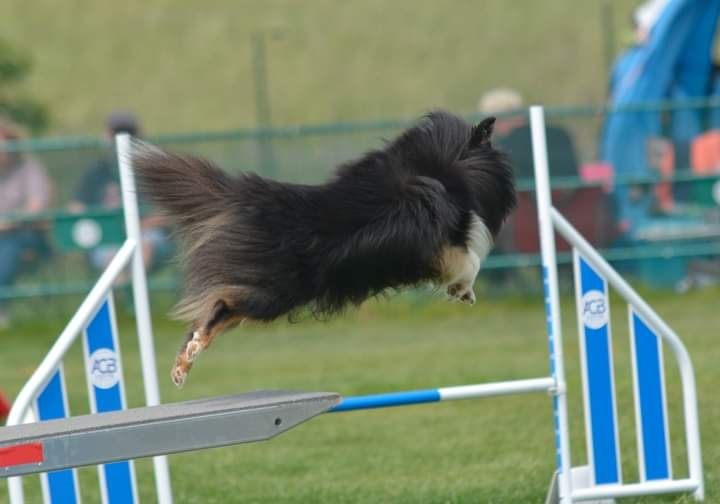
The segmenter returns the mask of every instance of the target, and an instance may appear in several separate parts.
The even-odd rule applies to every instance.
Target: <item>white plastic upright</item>
[[[148,406],[160,405],[160,399],[151,320],[143,253],[141,230],[135,182],[131,164],[131,140],[129,135],[124,133],[116,136],[116,144],[127,238],[137,241],[132,263],[132,282],[135,312],[146,402]],[[158,504],[173,504],[167,456],[155,456],[153,460]]]
[[[551,196],[545,128],[543,107],[533,105],[530,109],[530,120],[536,188],[536,193],[545,299],[546,325],[549,333],[550,361],[551,373],[555,380],[555,386],[553,402],[556,445],[556,455],[559,484],[559,495],[561,504],[570,504],[572,500],[572,485],[567,404],[567,394],[564,365],[562,333],[560,311],[554,231],[550,213],[551,207]]]

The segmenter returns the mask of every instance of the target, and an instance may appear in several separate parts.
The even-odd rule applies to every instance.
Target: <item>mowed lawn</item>
[[[484,503],[542,502],[555,461],[550,398],[536,394],[348,413],[323,415],[269,442],[169,456],[174,494],[177,503],[370,503],[391,502]],[[237,329],[221,338],[199,361],[183,390],[174,390],[167,374],[183,329],[163,316],[167,303],[155,300],[156,345],[163,401],[168,402],[262,389],[292,389],[339,392],[348,395],[544,376],[548,369],[544,316],[540,296],[483,298],[471,308],[416,293],[389,300],[373,301],[328,323],[311,320]],[[699,386],[707,502],[720,502],[720,396],[718,392],[720,290],[708,290],[677,297],[669,293],[649,295],[651,302],[684,339],[694,360]],[[38,302],[37,321],[26,321],[0,333],[0,388],[14,396],[61,329],[63,320],[43,320],[43,306]],[[637,480],[629,356],[624,305],[613,299],[613,323],[624,479]],[[575,317],[568,297],[564,299],[565,350],[569,382],[574,466],[585,460]],[[129,404],[140,405],[143,399],[133,321],[121,305],[120,325]],[[667,375],[674,467],[677,476],[687,475],[676,372],[671,365]],[[72,413],[87,413],[87,398],[78,345],[65,362]],[[150,461],[137,462],[141,501],[155,501]],[[80,471],[84,502],[99,502],[96,470],[90,467]],[[40,502],[38,478],[26,478],[27,503]],[[643,499],[636,502],[692,502],[688,495]],[[7,502],[3,489],[0,502]]]

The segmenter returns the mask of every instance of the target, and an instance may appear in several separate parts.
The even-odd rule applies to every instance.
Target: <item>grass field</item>
[[[170,462],[176,502],[181,503],[417,503],[541,503],[554,465],[550,400],[536,394],[322,416],[270,442],[170,456]],[[155,299],[156,340],[163,400],[167,402],[260,389],[282,388],[337,391],[346,395],[543,376],[548,369],[542,307],[539,297],[485,299],[471,308],[420,295],[407,295],[390,301],[372,302],[327,324],[309,320],[295,324],[279,323],[263,327],[245,327],[225,336],[199,361],[183,391],[172,388],[167,372],[182,329],[161,315],[168,303]],[[684,339],[694,359],[698,379],[708,502],[720,502],[720,398],[717,394],[720,314],[717,309],[718,289],[679,296],[653,293],[649,300]],[[0,334],[0,384],[7,393],[14,396],[60,330],[62,320],[27,321]],[[627,481],[636,479],[633,416],[624,307],[613,299],[613,321],[624,477]],[[576,324],[568,298],[564,300],[564,325],[571,403],[571,424],[575,465],[584,459],[581,402],[579,395]],[[120,317],[129,404],[142,404],[136,344],[129,316]],[[676,476],[686,474],[678,399],[677,374],[671,365],[668,376],[673,454]],[[78,347],[68,357],[65,367],[71,395],[71,409],[76,415],[88,411]],[[143,502],[154,502],[150,462],[138,462],[140,491]],[[95,469],[82,469],[84,502],[99,502]],[[33,477],[25,483],[29,502],[39,502],[39,487]],[[690,497],[643,498],[636,502],[691,502]],[[0,503],[8,497],[0,491]],[[38,320],[44,309],[38,305]]]
[[[508,1],[369,0],[361,2],[274,0],[214,0],[200,3],[188,0],[105,2],[35,0],[3,0],[0,35],[14,45],[25,49],[34,57],[35,69],[25,85],[27,93],[48,104],[53,117],[52,134],[98,134],[108,111],[122,106],[140,112],[150,133],[236,128],[256,125],[250,40],[252,33],[278,31],[281,35],[268,41],[267,60],[272,118],[277,125],[403,117],[413,117],[433,107],[442,106],[460,112],[474,112],[478,97],[491,86],[515,86],[531,100],[553,105],[603,102],[606,96],[607,78],[602,3],[594,0]],[[615,50],[619,50],[635,0],[610,0],[615,28]]]

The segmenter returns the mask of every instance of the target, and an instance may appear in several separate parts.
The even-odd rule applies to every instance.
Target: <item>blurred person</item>
[[[496,119],[494,132],[495,138],[500,138],[509,134],[512,130],[525,124],[523,98],[519,92],[511,88],[505,87],[498,87],[485,92],[480,98],[478,102],[477,109],[480,113],[490,116],[501,116]]]
[[[517,180],[534,181],[534,165],[531,132],[524,100],[519,92],[506,86],[486,91],[478,101],[478,111],[484,115],[497,116],[494,141],[498,147],[509,154]],[[615,213],[606,194],[598,187],[585,188],[579,186],[574,188],[556,189],[552,192],[556,206],[572,216],[571,221],[595,246],[603,246],[610,243],[615,234]],[[520,190],[518,194],[518,207],[498,238],[496,252],[537,253],[539,244],[531,237],[537,236],[537,218],[533,192]],[[550,177],[567,177],[580,179],[580,167],[573,137],[567,129],[559,125],[547,124],[545,128]],[[507,269],[491,273],[492,281],[512,280],[514,275]]]
[[[534,168],[530,127],[528,123],[527,116],[522,95],[514,89],[503,87],[499,87],[486,92],[481,97],[478,103],[478,111],[485,115],[498,116],[495,129],[495,140],[499,146],[509,154],[512,160],[515,174],[518,179],[532,179],[534,175]],[[550,176],[578,176],[578,166],[576,150],[572,137],[565,128],[547,124],[546,129],[550,172]]]
[[[121,196],[117,163],[113,147],[115,135],[125,133],[138,137],[140,132],[139,124],[134,115],[126,112],[114,112],[107,119],[104,134],[104,138],[109,148],[105,154],[91,163],[86,169],[76,190],[73,199],[69,204],[70,211],[79,212],[94,208],[112,209],[121,207]]]
[[[2,148],[9,141],[19,140],[23,136],[19,127],[4,118],[0,118],[0,287],[8,287],[12,285],[22,268],[23,262],[28,259],[36,259],[48,254],[49,250],[42,222],[20,222],[21,217],[44,211],[48,208],[51,197],[51,184],[45,169],[36,159],[16,152],[10,152]],[[0,300],[0,327],[8,325],[7,302]]]
[[[104,155],[90,164],[83,175],[72,199],[68,205],[69,212],[80,213],[94,209],[119,209],[122,205],[122,201],[117,162],[114,149],[109,148]],[[173,250],[165,218],[156,214],[150,214],[141,218],[142,244],[144,261],[147,268],[151,269],[170,256]],[[113,147],[115,135],[125,133],[136,137],[140,135],[139,121],[134,114],[122,111],[115,111],[107,118],[104,135],[109,147]],[[99,245],[90,251],[89,258],[93,267],[101,271],[109,264],[119,248],[117,245]]]

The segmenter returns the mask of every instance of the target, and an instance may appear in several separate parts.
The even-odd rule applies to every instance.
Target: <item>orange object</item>
[[[600,161],[592,161],[594,162],[585,163],[580,166],[580,175],[583,182],[590,183],[600,183],[606,192],[612,192],[614,172],[612,165],[608,163]]]
[[[720,130],[713,130],[699,136],[692,141],[690,150],[691,166],[692,171],[699,175],[710,174],[720,172]]]
[[[675,152],[672,144],[668,143],[662,154],[658,168],[660,172],[662,179],[671,180],[673,177],[675,169]],[[658,202],[661,209],[668,212],[672,210],[674,206],[674,199],[672,186],[672,182],[661,182],[657,184],[655,191]]]
[[[654,188],[654,194],[660,208],[664,211],[668,212],[672,210],[674,206],[674,200],[671,180],[675,170],[675,150],[672,142],[665,138],[649,138],[647,145],[647,152],[649,164],[659,172],[662,181],[658,182]]]

